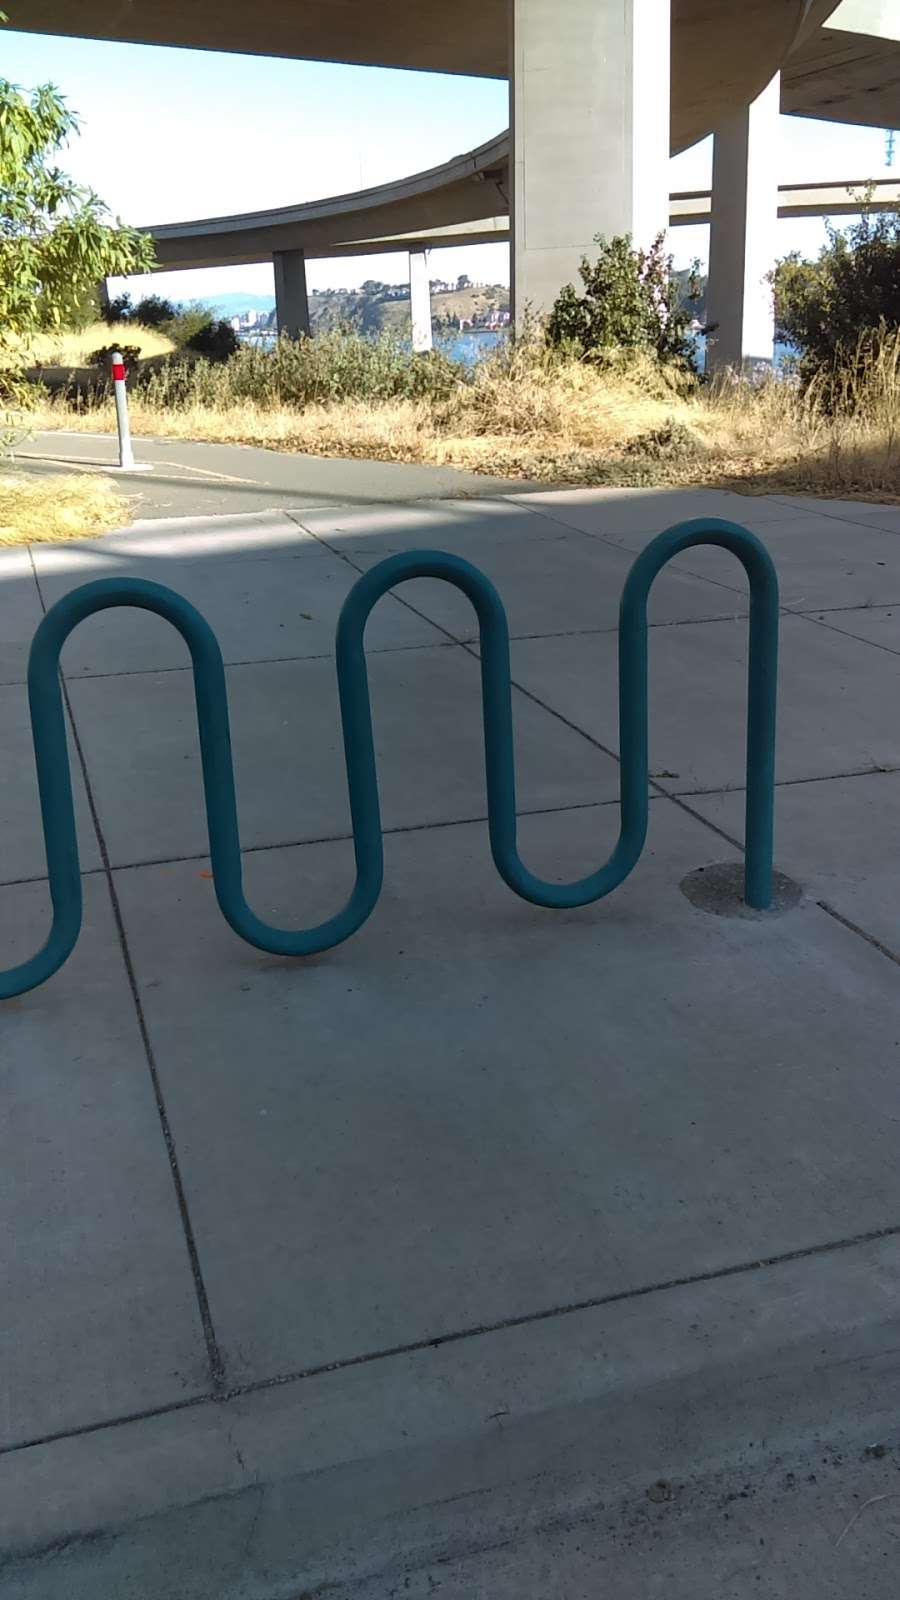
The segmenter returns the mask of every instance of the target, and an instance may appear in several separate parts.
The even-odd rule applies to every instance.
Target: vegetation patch
[[[57,90],[45,84],[28,96],[7,80],[0,79],[0,413],[5,417],[1,431],[8,437],[15,424],[14,412],[30,402],[24,371],[32,362],[34,342],[42,334],[58,335],[61,330],[80,326],[85,319],[85,308],[94,301],[96,284],[107,275],[146,271],[154,263],[153,249],[148,237],[113,219],[95,193],[71,180],[56,164],[56,155],[77,128],[78,120]]]
[[[900,328],[900,214],[868,212],[865,192],[860,197],[862,216],[843,230],[827,222],[827,241],[814,261],[803,259],[797,251],[780,261],[771,276],[779,336],[798,350],[797,370],[803,387],[815,386],[818,403],[841,408],[848,404],[847,377],[855,390],[859,365],[877,357],[883,343]]]
[[[112,324],[91,321],[79,329],[44,331],[32,337],[30,344],[30,362],[36,368],[57,367],[69,369],[81,368],[96,364],[101,351],[117,349],[128,353],[133,361],[170,354],[176,349],[170,338],[157,330],[133,324]]]
[[[58,541],[92,536],[122,526],[130,520],[126,505],[107,480],[99,475],[85,474],[30,476],[17,472],[0,475],[0,545]]]
[[[647,485],[700,484],[894,498],[900,485],[900,219],[868,215],[842,232],[833,228],[816,262],[787,257],[772,275],[779,330],[798,350],[793,372],[750,379],[736,372],[707,383],[698,372],[696,330],[704,296],[698,275],[675,271],[661,239],[642,251],[627,237],[596,240],[596,255],[581,262],[578,284],[565,286],[545,322],[527,327],[472,368],[439,353],[413,354],[409,348],[409,300],[401,288],[369,281],[355,310],[333,295],[313,337],[240,345],[231,326],[203,305],[178,306],[159,295],[118,298],[101,317],[94,286],[102,276],[142,271],[153,263],[150,242],[107,217],[97,199],[58,172],[53,157],[76,123],[55,90],[43,87],[29,97],[0,80],[0,405],[5,401],[7,443],[23,430],[22,407],[31,426],[114,430],[107,360],[115,347],[127,356],[133,433],[252,444],[290,451],[455,465],[497,476],[560,484]],[[499,326],[507,313],[499,287],[479,289],[463,277],[454,286],[432,284],[446,304],[447,319]],[[24,379],[36,367],[50,385],[53,366],[57,392]],[[339,325],[352,310],[356,326]]]
[[[680,369],[684,376],[696,377],[695,344],[691,337],[691,289],[685,297],[671,257],[665,254],[663,234],[658,235],[649,250],[635,248],[627,235],[607,240],[597,235],[598,254],[594,262],[583,257],[580,267],[581,291],[568,284],[559,294],[547,321],[546,336],[550,345],[569,350],[584,359],[595,359],[610,351],[650,355],[662,366]]]
[[[894,499],[900,490],[900,331],[883,337],[876,355],[865,344],[844,363],[841,405],[822,405],[813,386],[771,376],[759,382],[733,377],[700,386],[646,353],[606,351],[602,359],[583,360],[535,341],[513,343],[469,371],[430,357],[415,365],[393,347],[337,334],[310,341],[285,341],[271,354],[249,350],[225,364],[171,361],[135,383],[130,402],[132,431],[139,435],[244,443],[293,452],[451,465],[496,476],[563,485],[718,485],[754,492],[789,492]],[[112,400],[100,398],[75,411],[63,396],[43,399],[32,417],[36,426],[114,430]]]

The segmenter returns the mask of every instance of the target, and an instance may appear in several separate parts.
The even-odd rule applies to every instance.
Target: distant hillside
[[[314,332],[348,325],[360,331],[406,333],[409,327],[409,285],[388,285],[374,282],[357,289],[320,291],[310,293],[310,311]],[[458,325],[460,319],[486,321],[491,310],[509,310],[509,287],[497,284],[431,292],[432,316],[436,328]],[[218,316],[229,318],[251,310],[269,314],[274,328],[274,296],[235,291],[222,294],[209,303]],[[682,301],[701,322],[705,319],[706,275],[700,273],[692,284],[691,268],[675,268],[673,275],[678,285]],[[690,287],[699,287],[699,298],[689,299]]]
[[[323,331],[340,326],[349,326],[359,331],[375,333],[386,331],[402,337],[409,334],[409,285],[393,285],[371,282],[359,288],[311,292],[310,309],[313,331]],[[480,285],[431,292],[432,314],[435,330],[457,327],[460,319],[483,324],[495,308],[499,312],[509,309],[509,289],[504,284]],[[269,326],[274,329],[275,303],[272,295],[233,291],[221,295],[211,304],[217,315],[229,318],[251,310],[268,314]],[[682,302],[701,323],[705,320],[706,278],[702,273],[692,286],[690,268],[676,268],[674,273]],[[691,286],[700,287],[698,299],[688,299]]]
[[[266,312],[274,311],[275,302],[273,294],[259,294],[238,291],[222,293],[214,299],[204,302],[209,304],[218,317],[229,319],[248,311]]]
[[[407,284],[386,284],[370,280],[360,288],[314,291],[309,296],[312,332],[320,332],[337,327],[350,327],[357,331],[375,334],[386,332],[402,337],[409,334],[409,289]],[[500,313],[509,309],[509,288],[497,283],[432,291],[432,316],[435,329],[456,328],[461,319],[477,326],[489,322],[492,312]],[[273,295],[234,291],[222,294],[209,302],[216,315],[228,319],[253,310],[267,316],[268,327],[275,329],[275,304]]]
[[[349,326],[361,332],[374,333],[385,332],[403,336],[409,334],[410,314],[408,286],[370,283],[357,290],[319,292],[310,295],[310,312],[313,331],[321,331],[340,326]],[[457,327],[461,318],[479,326],[489,321],[492,311],[501,312],[509,309],[509,289],[503,285],[474,285],[461,289],[433,291],[431,297],[432,317],[435,328]]]
[[[695,273],[689,268],[675,268],[672,275],[677,285],[681,304],[700,324],[706,321],[706,304],[707,278],[705,274]],[[696,294],[692,293],[696,289]]]

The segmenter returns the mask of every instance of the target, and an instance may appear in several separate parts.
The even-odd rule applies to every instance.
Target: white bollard
[[[119,451],[119,469],[132,469],[135,465],[130,435],[126,388],[126,373],[122,353],[114,350],[112,358],[112,370],[117,420]]]

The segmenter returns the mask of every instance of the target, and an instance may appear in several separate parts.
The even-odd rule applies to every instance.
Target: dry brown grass
[[[0,477],[0,544],[5,546],[33,542],[53,542],[107,532],[130,521],[127,505],[104,477],[86,474],[32,476],[8,473]]]
[[[287,451],[454,465],[483,473],[571,485],[725,485],[751,492],[799,492],[894,499],[900,495],[900,334],[872,361],[865,351],[847,365],[842,403],[829,413],[815,389],[804,397],[793,383],[776,379],[759,384],[732,382],[693,392],[647,363],[593,365],[545,357],[526,348],[509,362],[489,362],[447,400],[349,400],[298,407],[261,405],[250,401],[160,409],[133,394],[130,415],[135,434],[252,444]],[[53,400],[31,419],[37,427],[114,428],[114,415],[110,401],[78,414]]]
[[[121,323],[109,325],[98,321],[77,332],[61,330],[37,335],[29,346],[29,359],[34,365],[79,368],[89,365],[91,354],[98,349],[122,344],[138,348],[142,359],[170,353],[175,349],[173,341],[158,330],[135,323]]]

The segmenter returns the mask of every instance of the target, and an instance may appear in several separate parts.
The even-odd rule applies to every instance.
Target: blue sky
[[[26,35],[3,29],[2,74],[27,88],[51,80],[82,117],[82,132],[65,153],[66,170],[95,189],[120,216],[133,223],[160,222],[298,202],[384,182],[436,164],[499,133],[508,124],[507,84],[491,80]],[[866,180],[886,173],[882,132],[782,117],[780,179],[785,182],[819,178]],[[159,276],[155,286],[177,298],[208,297],[227,290],[272,292],[270,264]],[[313,288],[357,283],[370,276],[398,282],[406,277],[406,257],[401,255],[310,263],[309,280]],[[433,253],[433,274],[451,277],[465,270],[476,280],[508,281],[508,248],[494,244]],[[671,162],[671,188],[697,188],[710,181],[711,141],[706,141]],[[813,253],[823,237],[822,223],[812,220],[779,223],[779,253],[796,247]],[[674,229],[670,241],[678,265],[707,253],[707,229]]]

